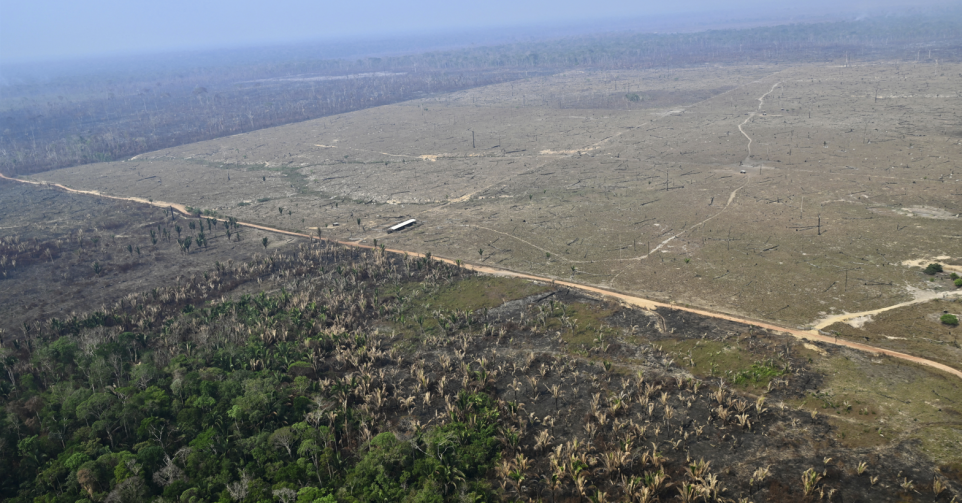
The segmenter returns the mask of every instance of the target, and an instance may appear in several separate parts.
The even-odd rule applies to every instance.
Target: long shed
[[[412,226],[416,224],[416,219],[409,219],[388,228],[387,232],[392,233],[406,228]]]

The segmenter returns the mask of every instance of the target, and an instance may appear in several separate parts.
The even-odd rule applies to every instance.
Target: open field
[[[249,221],[311,233],[319,225],[324,236],[372,242],[566,279],[797,326],[810,326],[823,316],[883,307],[913,299],[912,289],[934,289],[919,270],[900,263],[942,255],[962,256],[962,188],[955,160],[962,148],[958,87],[962,65],[922,62],[889,64],[710,67],[666,71],[570,72],[383,107],[144,154],[131,160],[59,170],[34,177],[78,188],[179,202]],[[420,219],[420,227],[387,237],[382,228],[406,216]]]

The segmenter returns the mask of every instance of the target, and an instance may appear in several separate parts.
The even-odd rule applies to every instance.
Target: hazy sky
[[[215,48],[351,37],[373,37],[415,33],[454,32],[465,29],[570,23],[618,18],[631,18],[697,11],[716,11],[723,7],[733,15],[763,16],[776,10],[798,9],[805,14],[842,7],[848,12],[918,4],[919,0],[861,0],[786,2],[755,0],[670,0],[483,0],[470,2],[449,0],[149,0],[0,0],[0,61],[12,62],[189,49]],[[941,0],[925,0],[925,3],[952,4]]]

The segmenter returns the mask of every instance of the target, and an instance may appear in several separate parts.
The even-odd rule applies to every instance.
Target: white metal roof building
[[[403,222],[397,224],[387,229],[387,233],[392,233],[414,225],[417,222],[416,219],[410,219]]]

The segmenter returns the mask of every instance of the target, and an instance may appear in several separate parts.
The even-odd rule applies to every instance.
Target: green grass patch
[[[538,284],[523,279],[486,276],[474,276],[428,293],[422,299],[425,308],[433,309],[476,311],[474,310],[497,307],[507,302],[550,291],[550,285]]]
[[[616,312],[618,308],[602,304],[594,304],[577,302],[569,304],[554,303],[554,310],[546,321],[545,327],[550,331],[560,331],[564,340],[569,344],[569,349],[573,351],[585,351],[587,347],[601,346],[610,337],[619,332],[607,325],[604,320]]]
[[[697,374],[716,377],[724,375],[730,375],[743,369],[754,361],[754,356],[735,342],[723,342],[710,340],[672,339],[659,344],[660,348],[674,357],[676,363]]]
[[[760,384],[766,385],[772,379],[786,374],[787,370],[783,367],[782,368],[775,366],[773,361],[767,362],[756,362],[749,368],[735,373],[731,383],[738,385],[751,385],[756,386]]]
[[[414,283],[401,286],[383,293],[386,297],[401,298],[405,305],[401,316],[396,316],[393,323],[393,329],[406,338],[435,335],[441,335],[444,331],[441,323],[446,323],[452,314],[458,311],[472,313],[479,310],[494,308],[507,302],[551,291],[550,285],[540,285],[523,279],[486,276],[476,276],[464,279],[451,284],[433,288],[423,283]]]
[[[676,363],[696,375],[708,377],[724,377],[727,382],[743,388],[766,388],[772,379],[787,374],[786,363],[777,359],[759,360],[759,355],[750,351],[735,339],[724,341],[683,339],[671,339],[659,344],[662,349],[673,357]]]
[[[897,443],[907,440],[918,440],[922,451],[940,463],[962,461],[962,406],[962,392],[957,378],[911,364],[883,359],[871,360],[863,356],[851,357],[840,355],[818,360],[815,368],[825,376],[822,390],[792,404],[808,410],[816,410],[835,427],[838,440],[849,447],[868,447]]]

